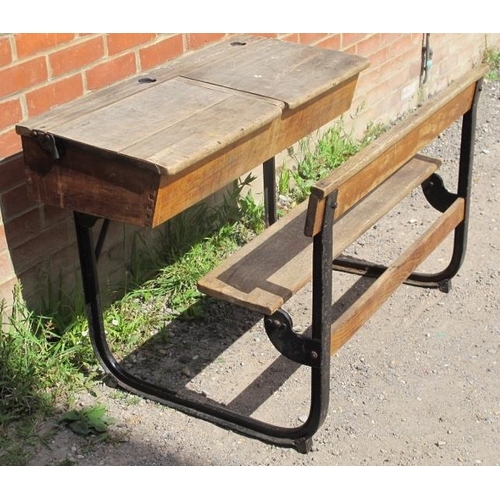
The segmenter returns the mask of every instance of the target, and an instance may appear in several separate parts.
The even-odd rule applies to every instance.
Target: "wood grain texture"
[[[165,175],[165,170],[163,170],[155,213],[154,226],[176,215],[194,203],[198,202],[235,179],[277,154],[309,133],[332,120],[347,109],[351,101],[357,79],[353,78],[344,84],[337,87],[336,93],[322,96],[308,104],[290,112],[286,112],[271,123],[252,134],[246,132],[225,148],[221,147],[210,155],[207,149],[197,163],[193,154],[190,162],[183,164],[175,171],[171,170],[174,175]],[[278,107],[265,108],[269,113],[278,112]],[[259,107],[264,106],[269,107],[269,103],[258,100]],[[250,113],[252,109],[247,109],[246,114]],[[219,141],[225,140],[221,135]]]
[[[342,186],[342,190],[337,199],[338,206],[335,213],[338,217],[360,200],[448,127],[470,109],[477,82],[485,73],[487,66],[480,66],[469,73],[429,100],[412,115],[381,136],[362,151],[348,160],[330,175],[316,184],[312,189],[312,193],[320,199]],[[309,216],[308,221],[315,221],[316,217],[321,218],[322,214]],[[313,225],[306,228],[307,235],[313,235]]]
[[[17,133],[28,138],[33,132],[46,131],[53,136],[61,152],[61,159],[49,162],[53,171],[45,176],[31,174],[32,190],[40,201],[62,207],[78,206],[81,212],[123,221],[124,213],[130,213],[129,223],[155,226],[178,214],[285,149],[346,111],[350,107],[358,74],[368,63],[359,57],[264,37],[235,36],[193,55],[182,57],[154,70],[154,83],[139,84],[137,78],[118,84],[18,126]],[[129,167],[135,162],[150,165],[149,172],[157,171],[158,179],[143,181],[159,190],[140,201],[131,195],[138,208],[146,205],[154,210],[152,216],[140,217],[133,211],[115,210],[125,194],[119,189],[108,189],[107,197],[77,194],[81,188],[99,192],[108,185],[106,161],[115,177],[125,176],[141,185],[143,180],[132,178],[142,175],[143,170],[131,171]],[[41,170],[32,160],[37,157],[47,172],[46,161],[37,155],[32,155],[27,169]],[[73,160],[78,157],[83,161],[95,161],[99,168],[82,164],[80,172]],[[66,155],[72,156],[71,168],[64,172],[69,160]],[[32,147],[33,141],[25,141],[26,147]],[[62,175],[66,182],[56,184]],[[120,174],[120,161],[125,165]]]
[[[54,161],[41,149],[36,140],[30,137],[22,137],[25,163],[27,172],[27,183],[30,194],[34,200],[74,211],[78,211],[105,218],[111,211],[115,220],[142,226],[151,226],[154,208],[159,179],[158,171],[147,164],[131,158],[118,158],[114,155],[99,153],[92,149],[80,144],[73,144],[59,161]]]
[[[220,189],[269,158],[268,154],[274,144],[280,122],[276,120],[263,129],[251,135],[246,135],[236,142],[202,159],[198,163],[194,163],[178,175],[169,176],[163,175],[160,180],[153,224],[155,226],[167,220]]]
[[[265,39],[245,50],[245,47],[233,53],[216,65],[206,65],[188,72],[183,75],[194,80],[207,82],[255,95],[269,97],[283,102],[290,109],[296,109],[318,96],[331,91],[337,85],[358,74],[368,66],[368,60],[344,53],[295,43],[284,43],[275,39]]]
[[[331,351],[333,353],[340,349],[369,318],[389,297],[417,267],[445,238],[459,224],[464,220],[465,200],[459,197],[452,205],[417,241],[413,244],[369,287],[367,291],[336,320],[332,326]]]
[[[262,38],[245,35],[235,35],[219,43],[185,54],[149,71],[143,75],[136,75],[123,81],[106,88],[93,92],[80,99],[60,106],[39,116],[24,122],[17,126],[18,133],[22,135],[29,134],[31,130],[40,130],[49,131],[53,128],[66,124],[70,127],[73,120],[80,120],[82,115],[100,110],[106,113],[106,108],[133,95],[148,92],[156,86],[161,85],[165,82],[199,66],[215,64],[221,59],[227,56],[228,47],[233,51],[239,51],[244,47],[250,47],[254,44],[261,42]],[[143,77],[150,77],[156,81],[142,84],[138,80]],[[235,41],[245,42],[246,46],[230,45]]]
[[[229,258],[219,267],[200,280],[198,287],[204,293],[242,306],[264,314],[271,314],[284,304],[288,299],[310,281],[312,276],[312,239],[305,236],[303,231],[308,202],[304,202]],[[360,204],[335,223],[333,237],[333,253],[335,258],[339,254],[438,168],[440,161],[418,156],[395,174],[374,193],[370,195]]]

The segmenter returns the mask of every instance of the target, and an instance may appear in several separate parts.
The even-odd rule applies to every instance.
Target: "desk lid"
[[[232,37],[220,43],[170,62],[151,71],[147,83],[140,83],[141,77],[137,76],[52,110],[17,127],[19,135],[32,135],[35,130],[52,134],[57,142],[72,141],[99,150],[116,153],[151,163],[168,175],[175,175],[201,159],[236,142],[242,137],[268,126],[288,109],[292,110],[318,97],[358,74],[367,64],[366,59],[342,53],[268,38],[243,35]]]

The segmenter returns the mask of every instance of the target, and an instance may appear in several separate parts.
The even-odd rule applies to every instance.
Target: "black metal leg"
[[[202,402],[195,400],[184,394],[180,395],[175,391],[150,383],[131,374],[124,369],[112,354],[106,339],[99,288],[95,246],[93,239],[92,228],[98,218],[75,212],[74,216],[86,307],[90,336],[95,354],[107,374],[113,377],[121,387],[133,393],[153,400],[244,435],[277,445],[292,447],[305,454],[310,449],[312,437],[321,424],[326,414],[328,402],[329,356],[328,348],[328,361],[325,353],[321,353],[321,368],[312,368],[311,382],[312,392],[310,416],[304,425],[293,428],[288,428],[272,425],[247,416],[210,402]],[[324,331],[312,335],[316,338],[322,336]],[[326,246],[331,248],[331,244]]]
[[[272,158],[264,162],[263,167],[264,192],[265,212],[265,221],[267,227],[277,221],[276,186],[276,176],[275,157]]]
[[[332,302],[333,290],[333,274],[331,270],[333,247],[333,218],[336,205],[337,193],[335,190],[326,200],[322,231],[313,238],[313,283],[312,339],[320,344],[320,350],[319,367],[312,367],[312,387],[316,392],[313,399],[316,407],[314,414],[315,420],[314,424],[318,429],[325,420],[329,404],[330,388],[331,342],[331,331],[333,320]]]

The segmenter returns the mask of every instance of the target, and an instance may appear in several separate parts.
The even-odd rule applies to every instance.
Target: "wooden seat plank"
[[[220,266],[199,281],[198,288],[208,295],[254,310],[263,314],[271,314],[279,308],[295,293],[311,280],[312,272],[312,239],[303,234],[308,202],[304,202],[229,258]],[[388,180],[374,193],[368,196],[358,205],[334,224],[333,249],[334,257],[338,256],[346,247],[354,241],[439,167],[441,161],[419,155],[409,162]]]

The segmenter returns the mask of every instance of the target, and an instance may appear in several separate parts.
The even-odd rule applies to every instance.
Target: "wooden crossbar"
[[[332,326],[331,350],[332,354],[342,347],[367,320],[409,276],[416,268],[445,238],[464,218],[464,200],[459,198],[452,205],[416,242],[412,245],[369,287],[367,291],[336,320]]]

